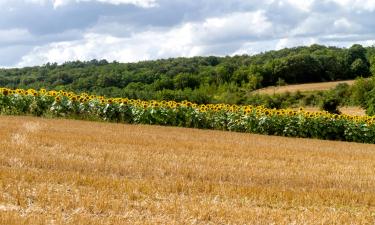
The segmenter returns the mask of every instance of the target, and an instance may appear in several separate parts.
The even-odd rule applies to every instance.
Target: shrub
[[[339,99],[333,97],[329,97],[324,99],[323,100],[321,105],[321,109],[330,113],[335,114],[340,114],[338,107],[340,103]]]

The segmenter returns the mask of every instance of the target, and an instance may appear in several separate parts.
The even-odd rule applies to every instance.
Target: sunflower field
[[[85,93],[79,94],[63,91],[32,90],[0,88],[0,114],[7,115],[30,115],[52,117],[60,117],[108,121],[133,124],[150,124],[221,130],[293,137],[311,138],[369,143],[375,143],[375,117],[365,116],[338,115],[325,112],[308,112],[301,109],[297,110],[287,109],[268,109],[262,106],[247,106],[220,104],[212,104],[200,105],[185,101],[181,102],[169,101],[146,101],[123,98],[106,98],[102,96],[89,95]]]

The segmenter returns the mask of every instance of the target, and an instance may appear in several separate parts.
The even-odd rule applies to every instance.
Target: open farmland
[[[345,83],[349,85],[353,85],[355,81],[356,80],[347,80],[349,81],[344,81],[324,82],[314,83],[298,84],[294,85],[278,86],[273,86],[265,88],[264,88],[254,91],[254,93],[263,94],[279,94],[287,92],[293,93],[298,91],[302,92],[315,91],[323,91],[331,89],[335,87],[339,84],[341,83]]]
[[[219,104],[198,104],[186,101],[179,102],[171,101],[147,101],[123,98],[106,98],[102,96],[89,95],[85,93],[78,95],[72,92],[60,91],[33,90],[0,88],[0,114],[7,115],[30,115],[52,117],[59,117],[105,121],[133,124],[147,124],[193,128],[223,130],[290,137],[313,138],[328,140],[353,141],[363,143],[375,143],[375,116],[358,115],[334,114],[324,111],[307,111],[303,109],[270,109],[263,106]]]
[[[0,224],[194,224],[373,224],[375,220],[375,146],[364,144],[274,137],[237,133],[153,126],[116,124],[66,120],[44,119],[29,117],[9,117],[1,116],[0,124]]]
[[[348,106],[344,107],[340,107],[338,108],[341,113],[354,116],[365,116],[366,114],[365,110],[363,108],[355,106]],[[304,107],[304,111],[305,110],[309,112],[318,112],[322,110],[318,107]]]

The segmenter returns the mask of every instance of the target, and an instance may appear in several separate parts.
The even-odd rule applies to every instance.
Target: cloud
[[[297,8],[305,12],[308,12],[315,1],[316,0],[287,0],[283,1],[279,1],[279,4],[284,4],[284,2],[288,3],[288,4]]]
[[[250,0],[106,0],[0,0],[1,21],[0,19],[0,55],[11,54],[6,60],[0,58],[0,66],[15,66],[36,65],[48,62],[62,62],[74,60],[90,60],[94,58],[113,60],[124,62],[181,56],[251,54],[268,50],[314,43],[342,46],[349,46],[355,43],[370,45],[375,41],[375,0],[266,0],[262,1]]]
[[[241,43],[241,40],[257,40],[262,36],[271,33],[272,24],[266,19],[262,11],[238,13],[231,14],[221,17],[208,18],[201,23],[186,23],[168,30],[164,29],[159,29],[151,30],[134,34],[128,37],[118,37],[108,34],[88,33],[80,40],[68,42],[57,42],[48,44],[44,46],[37,47],[27,55],[23,56],[21,61],[17,66],[36,65],[45,62],[57,62],[61,63],[72,60],[89,60],[93,58],[104,58],[109,60],[113,60],[131,62],[150,59],[182,56],[190,56],[214,54],[217,47],[218,43],[224,43],[221,47],[225,49],[237,47],[231,43]]]
[[[369,11],[373,12],[375,9],[375,1],[371,0],[331,0],[347,10],[354,10],[352,9],[358,10]]]
[[[3,66],[0,66],[1,67],[14,67],[14,63],[19,61],[20,60],[19,58],[20,56],[28,54],[33,48],[33,47],[25,45],[11,45],[9,46],[0,46],[0,62],[1,62]]]
[[[280,39],[277,43],[275,49],[278,50],[285,48],[289,48],[295,46],[302,46],[302,45],[306,46],[306,45],[308,46],[318,42],[319,41],[315,38],[282,38],[284,39]]]
[[[0,46],[3,45],[7,44],[8,45],[12,44],[26,41],[32,37],[32,35],[25,29],[14,28],[12,29],[4,30],[0,30]]]
[[[142,7],[152,7],[156,6],[156,0],[25,0],[27,4],[28,3],[32,3],[36,4],[45,5],[52,4],[55,9],[66,5],[74,3],[87,2],[94,1],[102,3],[118,5],[123,4],[130,4]]]

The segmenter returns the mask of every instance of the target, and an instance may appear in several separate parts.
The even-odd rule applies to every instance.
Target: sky
[[[203,0],[0,0],[0,67],[18,67],[42,65],[48,62],[62,63],[77,60],[87,61],[93,59],[123,62],[132,62],[164,58],[218,55],[218,56],[252,54],[289,47],[316,44],[344,47],[348,47],[356,43],[368,46],[375,45],[375,0]]]

